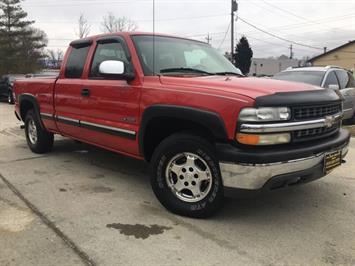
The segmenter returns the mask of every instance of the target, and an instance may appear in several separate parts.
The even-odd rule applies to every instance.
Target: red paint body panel
[[[255,98],[280,92],[296,91],[317,90],[318,88],[310,85],[293,83],[267,79],[217,76],[199,77],[172,77],[144,76],[135,47],[131,39],[131,35],[147,35],[147,33],[120,33],[95,36],[91,38],[94,42],[90,49],[82,77],[77,79],[65,79],[64,71],[71,48],[66,53],[58,79],[35,79],[15,82],[15,95],[30,94],[36,98],[40,106],[40,112],[55,116],[64,117],[96,124],[106,127],[118,128],[139,133],[142,115],[145,109],[153,105],[160,104],[173,105],[196,108],[213,112],[219,115],[223,120],[230,140],[234,139],[239,111],[244,107],[253,106]],[[130,52],[136,75],[136,79],[130,82],[120,80],[107,80],[89,79],[88,74],[96,47],[96,38],[111,36],[122,36],[126,42]],[[43,120],[45,127],[50,131],[80,140],[114,151],[122,153],[138,158],[142,158],[139,151],[139,139],[130,139],[59,122]],[[81,96],[81,90],[88,87],[91,93],[89,97]],[[19,114],[18,101],[15,108]]]

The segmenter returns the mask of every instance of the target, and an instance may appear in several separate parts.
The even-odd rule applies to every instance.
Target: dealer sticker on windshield
[[[325,155],[324,168],[325,174],[327,174],[329,173],[336,168],[341,165],[342,161],[341,151],[334,151],[336,152],[329,153]]]

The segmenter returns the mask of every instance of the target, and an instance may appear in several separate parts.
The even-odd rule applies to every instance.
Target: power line
[[[284,9],[276,5],[270,3],[264,0],[259,0],[261,1],[267,5],[268,5],[278,10],[294,17],[312,24],[320,26],[327,27],[327,29],[329,29],[329,25],[324,25],[320,23],[314,22],[310,20],[309,19],[302,16],[296,14],[286,9]],[[333,27],[330,28],[332,29],[339,30],[339,28]]]
[[[218,47],[219,50],[223,44],[224,43],[229,32],[231,25],[231,21],[228,26],[227,31],[226,31],[223,39]]]
[[[300,43],[295,41],[290,40],[272,33],[271,33],[256,26],[252,24],[244,19],[240,17],[239,16],[239,20],[240,20],[246,24],[268,35],[273,37],[287,42],[292,43],[296,45],[302,46],[318,50],[323,50],[323,48],[319,47],[317,47]]]
[[[264,0],[259,0],[266,4],[272,7],[281,11],[290,15],[299,19],[304,20],[310,22],[308,21],[311,21],[306,18],[298,15],[292,12],[282,8],[276,5],[270,3]]]
[[[169,18],[157,19],[154,21],[166,21],[185,20],[203,19],[205,18],[224,17],[229,14],[217,14],[215,15],[200,16],[190,17],[183,17]],[[40,23],[44,23],[42,24],[49,23],[58,23],[58,24],[62,23],[66,23],[73,24],[77,23],[77,21],[42,21],[40,20],[35,22]],[[139,22],[152,22],[152,19],[134,19],[134,21]],[[99,24],[103,22],[99,21],[88,21],[89,23],[94,24]]]

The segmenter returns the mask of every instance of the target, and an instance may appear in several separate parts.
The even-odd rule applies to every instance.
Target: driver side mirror
[[[339,90],[339,88],[340,90],[339,85],[335,84],[330,84],[329,83],[328,88],[334,90]]]
[[[99,73],[104,76],[109,78],[118,79],[123,79],[129,81],[133,80],[135,77],[133,73],[129,73],[126,71],[126,67],[124,62],[116,60],[108,60],[102,62],[99,67]]]

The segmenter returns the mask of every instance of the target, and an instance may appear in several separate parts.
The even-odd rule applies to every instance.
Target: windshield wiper
[[[160,70],[160,73],[174,73],[178,72],[187,73],[197,73],[207,75],[214,75],[214,73],[210,73],[206,71],[201,70],[193,68],[186,68],[183,67],[179,68],[168,68]]]
[[[244,75],[234,72],[217,72],[212,74],[217,75],[225,75],[223,76],[228,75],[233,75],[241,77],[244,77]]]

